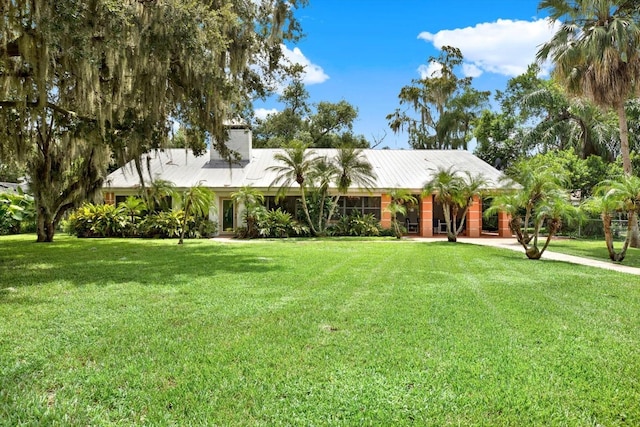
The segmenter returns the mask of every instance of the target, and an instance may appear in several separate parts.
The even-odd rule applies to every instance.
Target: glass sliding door
[[[222,204],[222,232],[232,232],[235,226],[235,211],[234,204],[232,199],[223,199]]]

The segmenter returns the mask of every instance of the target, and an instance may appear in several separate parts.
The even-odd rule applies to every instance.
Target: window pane
[[[364,207],[367,208],[380,208],[381,206],[381,197],[364,197]]]
[[[362,205],[362,201],[360,197],[347,197],[346,200],[346,208],[347,206],[349,213],[352,209],[350,208],[358,207],[359,209]]]

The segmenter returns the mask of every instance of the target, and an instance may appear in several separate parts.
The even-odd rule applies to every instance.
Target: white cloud
[[[483,72],[483,70],[474,64],[470,63],[463,63],[462,66],[463,71],[463,75],[466,77],[470,77],[475,78],[480,76]]]
[[[312,63],[302,52],[298,47],[294,47],[292,51],[284,45],[282,46],[284,57],[293,64],[301,64],[304,68],[304,74],[303,83],[309,85],[322,83],[328,79],[329,77],[320,66]]]
[[[422,79],[434,77],[438,77],[441,75],[442,65],[438,63],[434,62],[430,62],[429,64],[425,65],[424,64],[419,66],[418,71]]]
[[[254,112],[254,116],[259,119],[263,120],[269,115],[278,113],[278,110],[274,108],[273,109],[257,108]]]
[[[465,59],[465,73],[470,76],[483,72],[497,73],[511,77],[524,73],[529,65],[534,62],[536,53],[540,46],[551,38],[555,30],[545,18],[531,21],[500,19],[495,22],[477,24],[476,26],[449,30],[442,30],[434,34],[427,32],[420,33],[417,37],[431,43],[438,49],[445,45],[454,46],[460,49]],[[548,72],[548,67],[544,67],[544,72]]]

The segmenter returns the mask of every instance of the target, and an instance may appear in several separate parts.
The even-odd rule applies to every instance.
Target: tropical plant
[[[141,196],[145,202],[149,212],[169,211],[171,208],[173,198],[177,198],[179,195],[174,185],[171,181],[160,179],[154,179],[149,186],[145,187],[140,190]]]
[[[542,0],[539,8],[548,11],[550,21],[562,20],[562,24],[551,40],[542,46],[537,55],[539,61],[551,59],[555,66],[553,74],[570,92],[579,96],[584,96],[603,108],[612,109],[617,113],[620,133],[620,150],[625,174],[632,175],[632,167],[629,140],[629,132],[625,106],[626,101],[640,94],[640,87],[637,83],[640,79],[640,12],[635,1],[613,0]],[[640,238],[636,216],[632,220],[631,247],[640,247]]]
[[[278,173],[271,185],[280,185],[278,192],[278,197],[284,197],[289,189],[294,183],[300,187],[302,208],[311,231],[313,235],[317,235],[317,230],[314,226],[309,213],[309,209],[306,196],[307,179],[317,160],[315,156],[315,151],[307,149],[307,146],[299,141],[293,141],[290,146],[284,149],[284,153],[276,153],[273,159],[281,163],[281,165],[272,166],[266,169]]]
[[[125,234],[130,235],[135,235],[137,227],[137,223],[141,220],[142,216],[147,212],[147,206],[145,202],[140,198],[135,196],[128,196],[126,199],[118,204],[118,208],[122,213],[126,215],[129,221],[130,230]]]
[[[293,219],[290,213],[284,211],[279,208],[275,209],[276,210],[261,211],[257,217],[256,224],[260,237],[284,238],[294,236],[305,235],[310,230]]]
[[[8,193],[0,193],[0,234],[15,234],[20,233],[24,223],[32,223],[36,216],[35,206],[33,197],[20,191],[16,194]]]
[[[528,259],[540,259],[555,234],[560,230],[563,220],[570,221],[579,217],[577,208],[570,203],[568,192],[563,189],[564,177],[556,172],[544,167],[533,168],[528,161],[520,161],[511,172],[513,179],[520,185],[521,189],[496,195],[493,199],[491,206],[485,211],[485,216],[489,216],[499,212],[506,212],[510,217],[509,227],[519,243],[523,246]],[[539,239],[544,227],[546,230],[546,239],[542,248],[539,247]]]
[[[79,237],[124,237],[127,230],[131,229],[128,217],[122,210],[111,204],[95,204],[86,202],[70,214],[67,221],[67,227],[69,232]]]
[[[183,244],[184,237],[187,230],[187,221],[191,216],[198,217],[208,218],[210,210],[213,206],[214,193],[208,188],[201,185],[201,183],[196,186],[191,187],[183,192],[179,200],[182,207],[183,215],[180,236],[178,244]]]
[[[176,211],[161,211],[147,215],[141,222],[139,226],[140,233],[143,237],[158,238],[173,238],[180,237],[182,233],[182,226],[184,218],[184,211],[180,210]]]
[[[310,173],[310,177],[316,191],[319,212],[317,220],[317,229],[319,233],[324,233],[328,227],[328,223],[333,217],[341,196],[345,194],[352,185],[356,185],[361,189],[371,189],[375,184],[375,174],[372,166],[362,154],[362,150],[354,148],[340,148],[333,159],[322,158],[318,159]],[[336,190],[336,194],[331,195],[330,190],[332,183]],[[329,209],[326,217],[324,213],[325,204],[328,204]]]
[[[356,236],[360,237],[379,236],[381,231],[380,225],[378,219],[372,214],[368,214],[362,215],[359,211],[355,210],[348,215],[343,216],[334,224],[329,229],[330,234],[334,236]]]
[[[389,191],[390,199],[389,205],[384,209],[391,214],[391,223],[394,236],[399,240],[406,232],[406,230],[402,224],[401,225],[396,216],[401,215],[406,215],[407,211],[407,204],[416,204],[418,203],[417,199],[406,190],[402,189],[394,189]]]
[[[615,110],[618,115],[623,165],[626,174],[631,174],[631,168],[627,120],[624,103],[638,93],[637,81],[640,77],[640,15],[636,2],[617,0],[541,0],[539,8],[548,12],[550,21],[562,21],[560,27],[549,42],[545,43],[536,54],[539,61],[551,60],[555,66],[553,74],[571,93],[580,96],[585,96],[601,107]]]
[[[583,208],[590,212],[599,212],[603,222],[605,242],[608,250],[609,256],[612,261],[620,262],[624,260],[631,239],[633,218],[640,214],[640,178],[635,176],[626,176],[626,175],[616,180],[608,180],[601,183],[593,197],[589,199],[583,204]],[[614,236],[612,232],[612,220],[616,214],[622,214],[627,216],[627,233],[621,251],[617,252],[614,247]]]
[[[257,233],[255,226],[257,211],[260,210],[265,209],[263,205],[264,201],[264,195],[258,190],[250,186],[244,186],[237,191],[231,194],[232,199],[237,205],[241,205],[244,209],[242,214],[244,221],[245,227],[240,227],[237,234],[240,238],[249,238],[256,237]]]
[[[423,191],[423,195],[428,196],[434,195],[434,200],[442,205],[447,231],[447,237],[449,242],[456,242],[458,235],[462,232],[468,211],[475,199],[481,196],[486,182],[481,176],[474,176],[467,171],[463,174],[459,173],[452,167],[448,168],[439,168],[432,179],[426,183]]]

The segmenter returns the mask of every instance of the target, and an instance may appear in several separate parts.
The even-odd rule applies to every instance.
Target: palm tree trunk
[[[301,200],[304,212],[307,220],[309,224],[311,231],[314,236],[317,235],[317,232],[310,217],[309,211],[308,208],[306,201],[306,196],[303,185],[300,185],[301,191],[301,196],[302,194]]]
[[[611,230],[611,226],[612,218],[607,212],[602,212],[601,216],[603,223],[605,241],[609,255],[609,256],[612,261],[616,261],[617,255],[614,248],[613,239],[613,235]]]
[[[184,215],[182,223],[182,227],[178,244],[182,246],[184,238],[186,231],[187,220],[188,202],[184,207],[183,212],[184,210]]]
[[[624,103],[621,103],[617,108],[619,122],[621,146],[621,154],[623,165],[623,170],[626,176],[632,175],[632,166],[630,158],[629,135],[628,126]],[[630,216],[629,220],[631,226],[629,227],[630,235],[625,241],[629,240],[629,245],[634,248],[640,247],[640,233],[638,223],[638,219],[636,215],[633,215],[633,220]]]
[[[336,198],[331,198],[331,205],[327,218],[327,226],[334,214],[337,206],[337,204],[341,196],[339,194],[334,197]]]
[[[628,248],[631,244],[632,230],[632,224],[635,222],[637,228],[637,215],[633,211],[629,213],[629,218],[627,232],[627,236],[624,243],[621,251],[616,257],[615,261],[620,262],[624,260]]]

